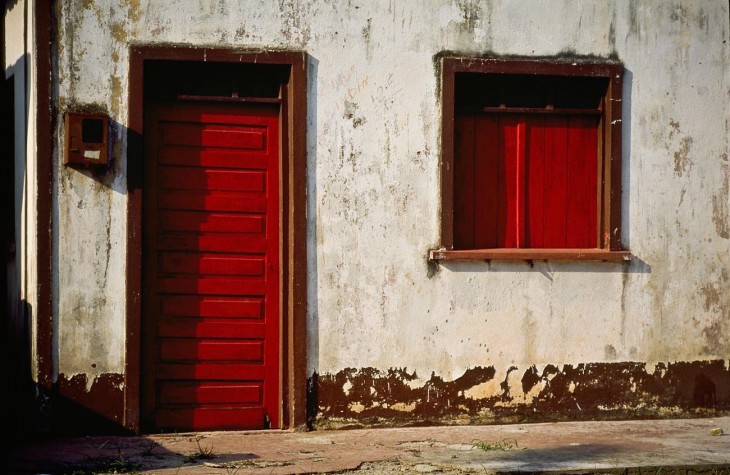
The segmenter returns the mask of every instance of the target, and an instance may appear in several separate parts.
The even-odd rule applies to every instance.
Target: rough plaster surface
[[[357,2],[324,1],[136,1],[58,2],[56,14],[59,45],[56,64],[58,117],[68,108],[82,106],[109,111],[114,122],[114,169],[100,177],[63,168],[57,153],[55,248],[60,373],[93,375],[123,372],[125,300],[126,170],[127,65],[129,44],[180,44],[217,47],[299,49],[309,53],[308,118],[308,373],[335,374],[345,368],[404,368],[421,376],[421,386],[433,372],[449,381],[473,366],[493,366],[503,374],[512,366],[632,361],[655,362],[728,359],[730,355],[730,213],[728,145],[730,134],[729,12],[728,2],[603,2],[557,1],[534,3],[501,1]],[[615,56],[625,64],[623,156],[623,238],[634,256],[630,264],[553,262],[467,262],[431,265],[426,251],[439,245],[439,147],[440,111],[435,53],[446,50],[478,55],[558,56],[563,55]]]

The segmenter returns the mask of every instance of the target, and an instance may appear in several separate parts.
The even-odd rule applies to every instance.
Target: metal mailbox
[[[89,167],[102,166],[107,166],[109,162],[108,157],[109,117],[103,114],[78,112],[67,112],[65,118],[65,136],[66,150],[64,164]]]

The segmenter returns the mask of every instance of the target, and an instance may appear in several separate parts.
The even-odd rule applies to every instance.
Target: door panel
[[[146,119],[145,139],[148,143],[145,172],[144,226],[143,363],[143,416],[152,430],[204,430],[278,427],[280,410],[279,213],[279,140],[278,107],[230,105],[177,104],[152,108]]]
[[[165,404],[194,404],[202,402],[207,403],[262,403],[262,385],[259,383],[220,383],[210,382],[208,383],[162,383],[160,390],[160,395],[161,401]]]

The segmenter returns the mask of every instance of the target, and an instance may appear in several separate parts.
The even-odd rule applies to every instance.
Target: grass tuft
[[[486,442],[479,440],[472,442],[472,447],[485,451],[504,451],[519,448],[517,441],[514,439],[506,439],[506,438],[499,441],[491,442]]]
[[[201,440],[205,437],[200,436],[196,436],[195,440],[197,447],[197,451],[194,453],[186,457],[184,461],[186,463],[192,463],[196,462],[200,460],[211,459],[215,457],[212,446],[203,447],[201,444]]]

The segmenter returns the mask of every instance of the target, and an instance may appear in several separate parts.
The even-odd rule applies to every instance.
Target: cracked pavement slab
[[[711,419],[695,419],[549,423],[482,426],[442,426],[411,428],[388,428],[307,432],[275,431],[216,432],[118,437],[88,437],[37,442],[10,447],[9,473],[23,475],[46,473],[133,473],[141,475],[254,474],[277,475],[311,473],[433,473],[437,474],[478,473],[625,473],[640,469],[645,473],[730,473],[730,416]],[[711,435],[716,428],[723,429],[724,435]]]

